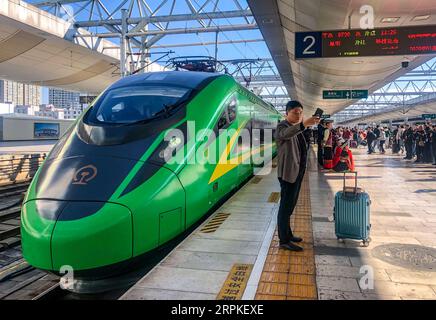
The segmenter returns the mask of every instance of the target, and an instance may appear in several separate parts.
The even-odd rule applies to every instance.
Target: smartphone
[[[321,118],[321,117],[324,113],[324,110],[323,110],[319,108],[318,107],[314,115],[312,116],[316,117]]]

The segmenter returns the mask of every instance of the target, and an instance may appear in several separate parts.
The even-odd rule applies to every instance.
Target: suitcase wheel
[[[371,241],[370,237],[369,239],[365,240],[364,239],[362,243],[364,247],[369,247],[369,245]]]

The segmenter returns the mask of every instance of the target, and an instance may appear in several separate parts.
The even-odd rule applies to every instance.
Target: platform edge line
[[[267,230],[266,235],[262,243],[260,250],[249,279],[247,283],[246,288],[242,297],[241,300],[255,300],[255,298],[262,273],[267,257],[277,224],[278,205],[276,206]]]

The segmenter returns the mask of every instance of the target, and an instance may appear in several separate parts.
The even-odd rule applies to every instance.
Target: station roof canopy
[[[436,92],[426,94],[414,99],[410,99],[407,103],[401,106],[397,106],[392,108],[382,109],[376,112],[367,114],[359,117],[350,118],[344,121],[339,122],[338,125],[350,126],[354,126],[360,123],[372,124],[373,123],[378,123],[386,121],[394,121],[407,122],[412,119],[416,119],[421,118],[423,122],[426,120],[421,117],[425,114],[436,114]]]
[[[1,0],[0,8],[0,78],[10,80],[95,94],[99,93],[122,76],[152,71],[173,70],[169,61],[187,56],[210,57],[225,63],[228,73],[254,92],[273,104],[289,100],[288,95],[246,0],[34,0]]]
[[[360,89],[367,90],[371,93],[434,57],[434,55],[410,56],[386,56],[327,58],[300,60],[295,59],[295,32],[312,31],[359,29],[362,16],[360,10],[363,5],[372,5],[375,15],[374,28],[425,25],[436,25],[435,4],[434,0],[405,1],[391,0],[338,0],[334,1],[326,0],[309,1],[305,0],[274,0],[264,1],[248,0],[251,9],[262,32],[288,92],[292,98],[300,100],[308,109],[320,107],[330,114],[334,114],[353,104],[357,100],[323,100],[323,90],[339,90]],[[406,70],[401,65],[405,60],[409,61],[409,66]]]

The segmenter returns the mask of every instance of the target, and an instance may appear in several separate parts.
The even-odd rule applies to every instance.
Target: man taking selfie
[[[278,163],[277,167],[278,173],[278,177],[281,187],[281,197],[280,206],[278,214],[278,232],[280,243],[280,248],[295,251],[301,251],[304,249],[294,244],[304,240],[293,235],[290,225],[290,219],[298,200],[302,182],[306,169],[308,154],[308,149],[303,132],[308,127],[318,124],[321,120],[317,115],[303,121],[303,107],[299,101],[289,101],[286,107],[286,119],[278,124],[276,132],[276,140],[278,148]]]

